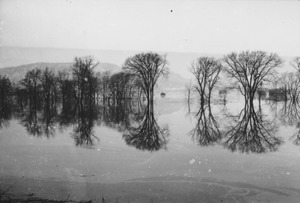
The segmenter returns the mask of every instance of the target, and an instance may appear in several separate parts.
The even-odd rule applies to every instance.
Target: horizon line
[[[0,46],[0,50],[2,48],[8,48],[35,49],[52,49],[71,50],[75,50],[90,51],[88,50],[96,51],[100,51],[119,52],[134,52],[138,53],[153,52],[164,53],[169,54],[167,53],[184,54],[192,54],[207,55],[211,56],[215,55],[219,56],[220,55],[224,56],[233,52],[238,53],[243,52],[241,51],[233,51],[226,53],[211,53],[207,52],[191,51],[188,52],[184,51],[170,51],[162,50],[164,51],[158,50],[146,50],[144,51],[140,50],[120,49],[109,49],[93,48],[89,48],[69,47],[57,47],[31,46],[17,46],[13,45],[11,46],[6,45],[4,46]],[[254,50],[246,49],[242,51],[263,51],[269,53],[275,53],[284,57],[299,57],[296,55],[282,55],[275,52],[273,52],[262,50]]]

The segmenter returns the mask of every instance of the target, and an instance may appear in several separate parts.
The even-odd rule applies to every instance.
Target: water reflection
[[[96,120],[98,120],[99,110],[96,105],[79,105],[76,103],[67,102],[63,104],[58,105],[51,105],[47,102],[35,101],[37,102],[32,103],[29,105],[18,105],[18,109],[15,113],[15,117],[20,121],[20,124],[24,126],[28,134],[39,137],[44,136],[48,138],[55,136],[56,132],[56,127],[58,126],[61,132],[62,130],[68,127],[73,126],[73,130],[71,135],[75,142],[75,145],[87,148],[91,148],[100,140],[94,134],[93,128]]]
[[[57,112],[57,107],[48,105],[44,107],[45,110],[41,112],[41,121],[42,125],[41,126],[43,134],[47,137],[54,136],[55,134],[55,129],[57,122],[58,113]]]
[[[223,145],[227,148],[232,151],[239,151],[243,153],[248,153],[252,152],[257,153],[262,153],[270,151],[276,151],[281,144],[282,144],[282,140],[275,136],[278,129],[275,120],[268,119],[264,116],[260,110],[256,111],[253,105],[246,104],[243,110],[236,116],[228,115],[227,117],[230,124],[226,133],[224,137],[224,141]]]
[[[199,110],[196,114],[195,117],[197,118],[197,122],[194,128],[190,131],[190,135],[191,135],[193,140],[202,146],[206,146],[211,145],[221,139],[221,134],[219,128],[219,126],[212,113],[210,104],[205,106],[201,106]]]
[[[0,106],[0,130],[3,127],[9,127],[9,121],[11,120],[12,116],[12,106],[8,103],[4,102],[2,103],[1,101]]]
[[[123,137],[125,141],[127,144],[135,147],[140,150],[156,151],[162,149],[166,149],[167,141],[168,143],[167,138],[169,135],[169,130],[167,126],[165,127],[161,127],[158,125],[156,120],[154,116],[153,105],[153,104],[149,103],[146,107],[143,115],[141,120],[137,119],[136,118],[135,122],[131,122],[131,126],[127,129],[125,133],[123,133]]]
[[[290,141],[291,139],[295,145],[300,146],[300,104],[299,106],[298,102],[293,102],[292,100],[288,100],[283,103],[282,107],[279,111],[279,119],[283,125],[288,126],[296,126],[297,131],[290,137]]]
[[[35,136],[39,136],[38,137],[43,135],[42,128],[42,124],[43,119],[41,119],[41,113],[40,115],[41,110],[41,106],[40,103],[34,103],[34,104],[26,106],[23,108],[19,108],[20,112],[18,113],[18,117],[20,121],[20,124],[24,126],[28,134]]]
[[[39,137],[43,136],[47,138],[54,137],[58,130],[62,133],[66,128],[71,129],[70,134],[76,146],[92,149],[100,143],[101,135],[95,133],[94,126],[105,126],[116,130],[122,134],[125,143],[140,150],[155,151],[167,148],[168,138],[170,133],[167,126],[159,126],[155,118],[154,113],[153,104],[148,104],[139,100],[123,99],[110,103],[94,104],[90,102],[81,104],[73,100],[64,99],[64,102],[51,103],[44,100],[40,101],[38,99],[30,102],[20,97],[14,104],[7,103],[6,106],[1,105],[0,124],[0,128],[9,125],[9,119],[16,118],[23,125],[29,135]],[[275,122],[276,120],[270,117],[276,116],[283,125],[295,126],[297,130],[290,138],[295,145],[300,145],[300,104],[288,101],[281,103],[270,101],[268,102],[271,107],[271,112],[268,112],[268,116],[263,115],[261,106],[258,109],[246,102],[245,106],[237,116],[226,113],[226,119],[222,122],[217,122],[222,114],[213,115],[211,106],[207,104],[201,107],[195,115],[196,119],[196,123],[193,129],[189,130],[189,134],[195,142],[201,146],[209,146],[216,143],[224,146],[231,151],[238,151],[248,153],[261,153],[271,151],[276,151],[283,141],[275,136],[278,128]]]
[[[282,103],[282,106],[280,110],[279,111],[279,118],[282,124],[285,125],[291,126],[296,124],[298,121],[300,117],[300,107],[298,103],[294,103],[290,101],[285,101],[287,102]]]
[[[300,122],[298,122],[296,126],[297,130],[297,132],[293,134],[291,138],[289,139],[294,141],[293,142],[293,143],[298,146],[300,146]]]
[[[129,120],[131,109],[131,101],[121,100],[117,100],[117,102],[111,105],[103,106],[102,109],[103,110],[102,119],[101,119],[105,125],[116,130],[120,132],[122,132],[130,126]]]
[[[1,109],[2,113],[0,119],[0,127],[4,126],[8,126],[9,120],[13,117],[19,120],[20,124],[25,127],[28,134],[33,136],[50,138],[55,136],[57,128],[61,133],[67,128],[72,128],[71,135],[76,146],[92,149],[100,142],[99,135],[96,135],[94,129],[95,125],[99,126],[103,125],[116,130],[122,133],[125,142],[129,145],[141,150],[156,151],[163,148],[166,149],[167,139],[169,132],[168,127],[160,127],[155,119],[153,109],[153,104],[146,104],[139,100],[117,100],[111,104],[103,103],[102,105],[87,103],[79,103],[73,100],[65,100],[61,103],[54,103],[38,100],[34,100],[34,102],[29,102],[26,99],[17,101],[13,112],[10,110],[14,107],[10,104],[6,107]]]
[[[63,102],[63,103],[60,114],[59,113],[57,121],[59,126],[59,127],[61,131],[65,128],[66,128],[72,125],[76,122],[77,112],[78,114],[77,107],[78,109],[76,102],[75,104],[70,102]]]
[[[78,105],[76,109],[77,114],[76,112],[75,122],[73,128],[72,136],[75,142],[75,145],[87,148],[94,148],[95,144],[99,143],[99,138],[95,135],[94,130],[94,125],[96,120],[98,120],[99,110],[94,106],[87,106],[81,107],[81,109]]]

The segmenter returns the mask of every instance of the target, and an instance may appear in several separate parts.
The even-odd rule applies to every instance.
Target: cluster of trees
[[[130,84],[131,80],[130,81],[131,75],[123,73],[118,73],[112,76],[109,72],[99,73],[95,73],[94,69],[98,64],[91,56],[85,57],[75,58],[73,66],[68,70],[59,71],[56,75],[52,70],[47,68],[43,71],[38,68],[27,72],[24,79],[20,81],[16,88],[15,95],[25,97],[23,101],[28,102],[30,106],[40,100],[44,101],[46,106],[54,106],[58,103],[62,103],[63,107],[71,103],[75,103],[82,108],[85,106],[92,106],[102,101],[108,102],[109,104],[113,102],[112,100],[129,98],[133,96],[133,90],[138,91],[140,87]],[[125,88],[130,85],[132,88]]]
[[[227,78],[233,82],[245,99],[245,101],[249,102],[249,106],[253,104],[254,97],[259,88],[264,84],[275,78],[275,68],[280,66],[282,64],[282,60],[280,58],[277,54],[269,54],[265,52],[261,51],[246,51],[238,54],[234,52],[225,56],[222,60],[217,60],[212,57],[201,57],[194,61],[192,65],[191,71],[194,76],[196,80],[195,88],[199,94],[201,99],[200,100],[202,106],[207,102],[210,103],[212,91],[215,87],[219,80],[220,72],[223,71],[227,76]]]
[[[265,118],[261,111],[261,106],[258,111],[254,106],[253,101],[257,92],[266,84],[275,84],[274,93],[284,95],[285,104],[289,101],[291,110],[299,107],[298,103],[300,91],[300,57],[295,58],[292,64],[298,71],[291,73],[286,73],[278,76],[276,69],[283,63],[278,55],[273,53],[269,54],[261,51],[247,51],[245,52],[228,54],[222,60],[217,60],[212,57],[200,57],[192,63],[191,71],[195,78],[196,83],[194,87],[199,94],[200,98],[200,108],[198,112],[195,116],[198,121],[195,127],[190,133],[193,139],[201,145],[204,146],[216,143],[220,143],[224,146],[232,151],[253,152],[260,153],[268,151],[276,151],[283,141],[275,136],[276,130],[276,123]],[[224,73],[243,96],[245,102],[244,107],[238,115],[228,115],[227,118],[229,125],[224,133],[220,133],[220,127],[212,113],[210,104],[212,92],[218,82],[220,77],[220,73]],[[299,144],[299,132],[292,137],[295,137],[295,144]],[[191,86],[188,86],[188,95],[190,95]]]
[[[46,68],[44,71],[38,68],[28,71],[23,79],[18,84],[13,84],[8,77],[0,77],[1,108],[6,104],[14,100],[13,97],[18,97],[17,100],[25,105],[29,104],[29,106],[35,105],[40,100],[44,102],[47,107],[52,107],[60,102],[64,105],[70,102],[74,102],[82,107],[85,105],[91,106],[100,101],[104,101],[110,104],[115,103],[116,100],[146,96],[148,103],[153,103],[153,96],[154,88],[158,79],[162,75],[167,75],[168,71],[166,57],[155,53],[150,52],[148,53],[141,53],[127,59],[124,64],[123,71],[112,75],[108,71],[101,73],[99,72],[95,73],[94,68],[98,65],[92,57],[76,57],[73,66],[68,70],[60,71],[56,74],[53,70]]]
[[[295,71],[293,72],[286,72],[276,77],[276,80],[274,81],[274,85],[282,94],[281,99],[285,101],[290,100],[291,102],[296,104],[297,103],[299,99],[300,89],[300,57],[296,57],[291,63],[291,64],[295,69]],[[276,96],[275,99],[277,99]]]
[[[28,71],[23,79],[16,84],[12,83],[8,77],[0,77],[1,104],[0,127],[11,119],[12,115],[26,128],[28,133],[35,136],[40,136],[44,135],[51,138],[55,133],[55,126],[57,125],[62,129],[71,125],[73,126],[73,131],[72,136],[76,145],[91,148],[99,139],[94,133],[93,129],[94,125],[103,123],[124,133],[124,138],[128,144],[144,150],[158,150],[167,144],[164,138],[167,134],[167,129],[161,129],[156,122],[154,115],[153,97],[155,84],[160,76],[168,73],[166,57],[155,53],[150,52],[148,53],[141,53],[127,59],[124,64],[123,71],[112,75],[108,72],[100,73],[95,73],[94,69],[98,65],[91,56],[85,57],[75,58],[73,66],[68,70],[64,70],[57,73],[50,69],[42,70],[38,68]],[[141,98],[145,97],[147,101],[146,106],[138,102],[139,111],[128,112],[128,101],[135,98]],[[144,140],[152,140],[152,144],[149,143],[147,147],[140,146],[146,142],[144,142],[139,145],[135,144],[137,139]]]
[[[5,77],[4,77],[0,75],[0,96],[1,94],[0,103],[0,129],[3,125],[7,126],[7,121],[11,119],[11,113],[10,115],[11,109],[12,98],[13,92],[13,86],[9,78]]]
[[[192,66],[191,71],[195,77],[196,81],[195,89],[196,89],[200,96],[200,101],[203,106],[207,100],[208,103],[210,103],[212,91],[218,81],[220,72],[221,72],[222,66],[220,62],[216,60],[212,57],[200,57],[200,58],[193,62]]]
[[[18,101],[30,106],[34,104],[39,100],[43,100],[47,108],[55,106],[59,102],[66,106],[70,102],[78,104],[82,107],[85,105],[94,105],[100,101],[105,101],[111,104],[118,100],[122,99],[145,96],[148,103],[153,103],[154,88],[159,77],[168,75],[167,61],[166,57],[155,53],[150,52],[148,53],[141,53],[127,59],[123,66],[123,71],[112,75],[108,72],[100,73],[95,73],[94,69],[98,65],[91,56],[85,57],[75,58],[73,66],[69,71],[61,71],[56,74],[48,68],[44,70],[36,69],[27,72],[23,80],[14,85],[7,77],[0,77],[1,104],[1,108],[12,101],[13,95],[18,96]],[[297,69],[298,74],[284,74],[280,77],[275,78],[276,73],[275,68],[281,65],[282,61],[277,54],[269,54],[261,51],[245,52],[228,54],[221,60],[217,60],[212,57],[200,57],[192,63],[191,71],[195,78],[195,90],[199,93],[201,106],[211,102],[212,92],[219,80],[221,72],[225,72],[229,80],[233,79],[241,94],[245,97],[245,101],[252,105],[254,97],[259,88],[271,80],[276,81],[275,83],[288,94],[291,100],[297,101],[299,96],[300,78],[299,58],[294,59],[294,65]]]
[[[218,60],[213,57],[200,57],[193,62],[191,66],[191,72],[194,76],[195,82],[194,89],[199,93],[200,99],[200,104],[203,105],[210,103],[211,99],[212,91],[217,85],[222,86],[220,91],[226,95],[227,91],[229,88],[220,83],[220,76],[221,74],[231,82],[230,86],[237,87],[240,93],[244,96],[245,100],[249,105],[253,105],[253,101],[257,93],[262,93],[263,89],[268,85],[267,89],[271,90],[270,93],[273,97],[271,99],[291,100],[292,102],[297,103],[299,99],[300,91],[300,57],[295,57],[291,64],[296,70],[293,72],[288,72],[280,74],[277,73],[276,68],[281,66],[283,62],[281,58],[277,54],[271,53],[269,54],[262,51],[246,51],[238,53],[234,52],[224,56],[222,59]],[[191,85],[186,87],[188,94],[188,101],[192,87]]]

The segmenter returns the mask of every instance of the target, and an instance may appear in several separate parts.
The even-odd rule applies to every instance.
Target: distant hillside
[[[27,71],[37,68],[44,69],[47,67],[53,70],[57,73],[59,71],[63,70],[68,69],[72,67],[72,63],[32,63],[34,64],[30,64],[13,67],[1,68],[0,71],[0,75],[5,75],[9,77],[12,81],[16,82],[24,78],[25,75]],[[115,73],[121,71],[121,67],[118,66],[114,64],[106,63],[100,63],[94,68],[95,72],[98,72],[111,71],[111,73]]]
[[[190,80],[183,77],[176,73],[170,72],[167,78],[162,77],[158,79],[157,85],[157,89],[160,91],[173,90],[184,89],[186,84],[189,84]]]

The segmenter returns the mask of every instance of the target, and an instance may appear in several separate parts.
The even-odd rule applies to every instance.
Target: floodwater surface
[[[284,202],[300,202],[300,118],[296,112],[298,108],[281,102],[261,101],[260,105],[255,100],[256,110],[244,109],[244,103],[237,98],[225,104],[215,101],[210,107],[200,108],[196,101],[190,107],[185,101],[166,98],[156,98],[153,117],[143,109],[141,115],[134,110],[130,110],[136,113],[120,115],[118,108],[108,112],[103,111],[95,120],[82,119],[78,115],[71,124],[56,116],[46,119],[37,112],[36,125],[26,116],[13,116],[11,120],[3,121],[0,130],[0,190],[21,197],[27,195],[56,200],[91,200],[95,202]]]

